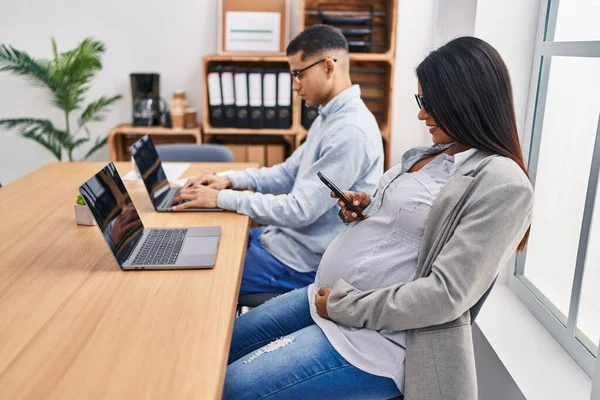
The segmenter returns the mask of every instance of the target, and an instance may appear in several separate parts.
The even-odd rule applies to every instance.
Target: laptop
[[[181,189],[180,187],[172,187],[170,186],[155,147],[150,136],[146,134],[129,148],[139,173],[144,181],[144,185],[156,211],[163,212],[169,212],[174,211],[172,208],[172,200],[178,194]],[[220,208],[189,208],[181,211],[203,212],[210,211],[224,211]]]
[[[113,163],[111,162],[81,186],[79,190],[95,219],[104,239],[109,247],[121,269],[185,269],[212,268],[215,263],[221,231],[221,227],[165,228],[145,228],[129,195]]]

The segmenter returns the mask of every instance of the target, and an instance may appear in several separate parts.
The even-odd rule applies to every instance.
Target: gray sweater
[[[533,202],[533,188],[526,176],[512,160],[479,151],[464,163],[439,193],[431,209],[419,252],[416,280],[380,289],[360,291],[342,280],[335,282],[327,304],[328,314],[333,321],[350,327],[382,330],[407,331],[405,381],[405,400],[458,399],[477,399],[477,387],[469,311],[491,284],[500,267],[506,263],[517,247],[531,221]]]

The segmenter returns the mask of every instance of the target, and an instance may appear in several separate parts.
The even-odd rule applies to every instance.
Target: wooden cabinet
[[[148,135],[152,135],[152,140],[155,145],[177,143],[194,143],[198,144],[202,143],[201,129],[200,127],[184,129],[179,129],[159,127],[137,127],[127,124],[123,124],[111,130],[108,135],[109,156],[111,161],[125,161],[130,160],[131,156],[129,151],[129,147],[143,136]]]
[[[222,144],[231,150],[234,155],[235,162],[247,162],[258,163],[261,167],[265,166],[270,167],[285,161],[286,155],[285,146],[280,144]]]

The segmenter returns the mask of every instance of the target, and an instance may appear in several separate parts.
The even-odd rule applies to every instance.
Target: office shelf
[[[284,135],[297,135],[297,130],[292,128],[286,129],[246,129],[223,127],[216,128],[214,127],[206,127],[202,132],[206,135],[275,135],[279,136]]]
[[[392,95],[395,55],[397,8],[397,0],[347,0],[339,5],[339,9],[331,12],[342,15],[349,12],[353,5],[372,5],[374,19],[372,52],[366,53],[350,52],[351,81],[361,86],[362,99],[377,119],[383,140],[387,169],[390,152],[390,142]],[[252,145],[254,136],[268,135],[273,137],[280,136],[290,143],[292,151],[299,146],[307,136],[307,129],[301,125],[302,101],[294,92],[292,99],[292,123],[290,129],[247,129],[211,127],[207,83],[208,68],[216,65],[273,68],[289,68],[286,55],[249,55],[213,55],[204,57],[202,62],[203,100],[202,124],[205,142],[210,141],[217,135],[246,135],[248,145]],[[318,0],[301,0],[299,30],[319,22],[317,8]]]
[[[168,128],[157,126],[149,127],[133,126],[129,124],[122,124],[110,130],[108,137],[109,156],[111,161],[126,161],[130,159],[129,147],[141,137],[145,135],[151,135],[154,143],[158,145],[160,144],[183,143],[194,143],[198,144],[202,143],[201,132],[201,127],[189,128]]]

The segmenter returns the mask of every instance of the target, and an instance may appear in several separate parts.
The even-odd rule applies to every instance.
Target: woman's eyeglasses
[[[298,70],[294,70],[290,72],[292,79],[299,79],[301,74],[305,71],[316,65],[317,65],[327,60],[329,58],[325,58],[317,61],[304,68]],[[331,59],[336,63],[337,59]]]
[[[423,108],[424,109],[426,113],[431,114],[430,111],[429,107],[426,104],[423,96],[419,96],[418,94],[415,94],[415,98],[417,102],[419,109]]]

